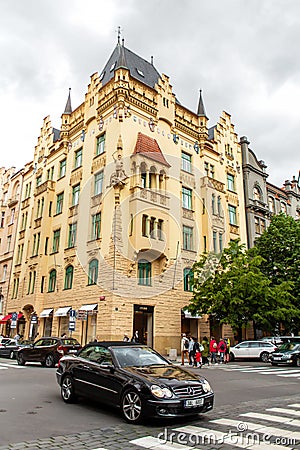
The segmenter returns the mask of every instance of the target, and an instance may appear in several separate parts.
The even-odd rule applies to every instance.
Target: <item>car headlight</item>
[[[155,397],[160,398],[170,398],[172,397],[172,393],[170,389],[166,388],[161,388],[160,386],[156,385],[152,385],[150,388],[151,392]]]
[[[201,379],[200,381],[202,385],[203,389],[203,390],[205,393],[213,391],[212,390],[212,389],[208,381],[204,379]]]

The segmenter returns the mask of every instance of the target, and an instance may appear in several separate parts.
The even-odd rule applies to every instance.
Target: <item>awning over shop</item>
[[[42,318],[46,318],[50,316],[53,312],[53,308],[49,308],[51,309],[45,309],[40,313],[39,317]]]
[[[193,315],[189,312],[187,311],[183,311],[184,317],[186,319],[200,319],[203,317],[200,315]]]
[[[12,316],[12,314],[9,314],[5,316],[0,320],[1,325],[2,324],[7,323],[8,320],[11,320]],[[20,312],[17,317],[17,320],[21,319],[23,316],[22,312],[21,314]]]
[[[98,305],[99,304],[89,304],[87,305],[80,306],[82,307],[78,309],[81,309],[79,310],[88,311],[92,311],[96,309]]]
[[[58,317],[67,316],[69,312],[71,309],[71,307],[67,306],[69,307],[63,307],[59,308],[55,311],[54,316]]]

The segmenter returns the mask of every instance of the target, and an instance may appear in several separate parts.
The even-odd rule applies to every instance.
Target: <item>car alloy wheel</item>
[[[9,356],[10,359],[14,359],[15,355],[13,350],[11,350]]]
[[[17,360],[18,365],[24,366],[25,364],[25,360],[23,356],[22,355],[18,355]]]
[[[299,367],[300,367],[300,359],[298,356],[296,359],[296,366]]]
[[[232,363],[235,359],[235,357],[233,353],[231,351],[229,357],[229,358]]]
[[[61,396],[64,402],[69,403],[71,403],[75,401],[76,399],[76,397],[74,389],[73,382],[71,377],[67,375],[64,378],[61,385]]]
[[[53,355],[47,355],[45,359],[45,366],[49,368],[52,367],[54,367],[55,364]]]
[[[137,423],[141,421],[142,415],[142,402],[140,396],[136,391],[132,390],[128,390],[123,396],[122,398],[122,402],[121,407],[123,415],[126,421],[130,423]]]
[[[260,356],[261,361],[266,362],[270,361],[269,360],[269,353],[267,352],[262,352]]]

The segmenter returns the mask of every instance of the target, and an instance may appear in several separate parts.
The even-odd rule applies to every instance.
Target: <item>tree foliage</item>
[[[230,242],[229,247],[225,249],[219,259],[213,254],[203,255],[193,267],[193,297],[188,307],[189,311],[194,314],[207,314],[221,323],[228,323],[241,337],[241,329],[253,321],[254,328],[262,328],[273,332],[279,321],[290,322],[294,316],[299,316],[299,312],[290,301],[291,296],[290,292],[293,285],[287,281],[279,282],[276,286],[272,286],[270,278],[261,270],[266,261],[259,255],[245,250],[245,246],[240,244],[238,240]]]
[[[264,258],[265,262],[261,270],[270,278],[272,285],[277,285],[284,281],[292,282],[294,285],[293,294],[294,298],[299,300],[300,296],[300,222],[295,220],[291,217],[282,213],[273,217],[269,226],[262,236],[255,242],[255,246],[252,252]]]

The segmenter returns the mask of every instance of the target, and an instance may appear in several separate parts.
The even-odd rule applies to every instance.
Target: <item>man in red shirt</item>
[[[210,346],[209,348],[211,356],[211,363],[217,363],[217,353],[218,345],[214,337],[215,336],[212,336],[210,342]]]

